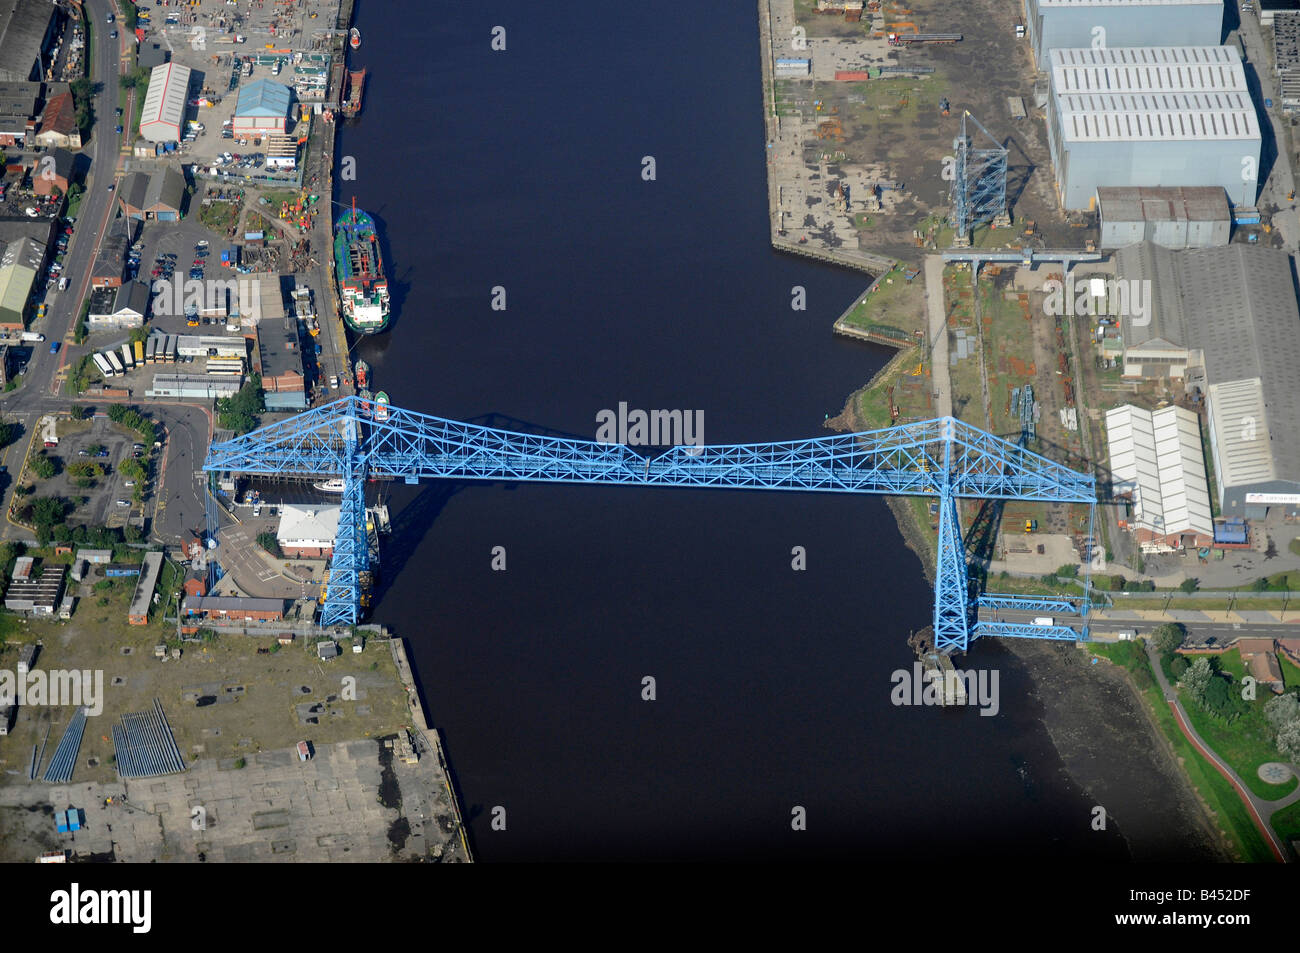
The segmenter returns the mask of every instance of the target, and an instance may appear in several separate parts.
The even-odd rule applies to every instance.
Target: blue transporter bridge
[[[337,535],[319,624],[354,625],[361,617],[361,577],[369,565],[364,489],[369,478],[483,480],[938,496],[939,523],[933,627],[936,649],[964,652],[972,639],[986,635],[1072,640],[1087,639],[1088,575],[1082,599],[986,594],[973,598],[957,508],[958,498],[1088,504],[1095,510],[1095,480],[949,416],[870,432],[775,443],[674,448],[648,459],[624,445],[519,433],[455,421],[375,403],[353,395],[209,448],[205,471],[342,479],[344,487]],[[209,534],[215,539],[216,510],[209,508]]]

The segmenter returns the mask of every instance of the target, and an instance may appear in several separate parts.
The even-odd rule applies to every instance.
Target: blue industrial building
[[[1028,34],[1035,63],[1040,70],[1047,69],[1050,50],[1060,48],[1104,48],[1110,46],[1213,46],[1222,43],[1223,4],[1220,0],[1025,0]]]
[[[1051,84],[1047,115],[1050,151],[1060,200],[1066,210],[1091,210],[1096,206],[1098,187],[1153,186],[1222,186],[1233,206],[1253,206],[1257,198],[1262,134],[1239,54],[1233,46],[1206,47],[1172,47],[1055,49],[1050,52]]]

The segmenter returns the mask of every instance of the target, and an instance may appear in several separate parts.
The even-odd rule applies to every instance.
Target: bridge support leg
[[[366,529],[364,467],[351,467],[344,475],[344,489],[337,532],[320,620],[322,626],[341,625],[354,626],[361,619],[361,577],[368,569],[369,550]]]
[[[941,490],[937,547],[937,559],[933,624],[935,647],[939,652],[966,651],[969,638],[969,585],[964,547],[959,523],[956,500],[950,488],[945,485]]]

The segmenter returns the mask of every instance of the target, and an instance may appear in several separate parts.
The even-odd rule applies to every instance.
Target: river
[[[996,643],[978,643],[963,665],[999,672],[1000,713],[892,704],[890,672],[912,665],[905,636],[928,622],[933,595],[881,499],[835,495],[532,485],[422,486],[392,490],[394,522],[374,617],[409,640],[431,717],[443,732],[479,859],[952,858],[1126,855],[1118,830],[1091,831],[1087,797],[1063,772],[1022,666]],[[444,416],[595,437],[598,412],[619,407],[703,411],[705,442],[754,442],[822,435],[822,421],[890,357],[887,351],[831,337],[830,324],[868,279],[773,252],[768,238],[758,35],[754,3],[731,0],[686,14],[678,4],[497,3],[489,14],[470,4],[417,5],[363,0],[356,15],[365,43],[352,62],[370,67],[364,114],[341,133],[337,156],[355,158],[357,174],[336,196],[377,216],[394,288],[394,327],[357,347],[395,405]],[[505,26],[506,50],[491,50],[493,26]],[[805,549],[807,570],[792,570],[793,547]],[[806,289],[806,311],[791,308],[795,286]],[[505,288],[506,310],[492,310],[493,288]],[[491,569],[496,546],[505,547],[506,571]],[[644,156],[654,157],[655,179],[642,178]],[[643,699],[646,676],[654,678],[655,700]]]

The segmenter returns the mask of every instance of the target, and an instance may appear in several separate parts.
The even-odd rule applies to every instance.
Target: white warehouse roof
[[[332,547],[337,534],[340,510],[340,506],[306,506],[286,505],[281,508],[281,518],[276,537],[281,545],[289,545],[309,547]]]
[[[1129,404],[1107,411],[1106,422],[1113,490],[1117,493],[1131,492],[1133,500],[1133,526],[1162,536],[1190,532],[1212,536],[1213,525],[1198,417],[1188,409],[1172,406],[1149,412]]]
[[[1207,395],[1213,433],[1216,437],[1216,462],[1219,472],[1215,474],[1221,486],[1227,487],[1271,481],[1280,478],[1274,463],[1274,451],[1262,381],[1259,377],[1209,385]]]
[[[1052,49],[1049,54],[1053,96],[1063,138],[1069,141],[1259,139],[1261,129],[1238,52],[1232,47],[1161,47],[1086,49]]]
[[[153,68],[140,119],[140,134],[151,142],[179,141],[181,137],[181,126],[186,112],[191,71],[188,67],[169,62]]]

